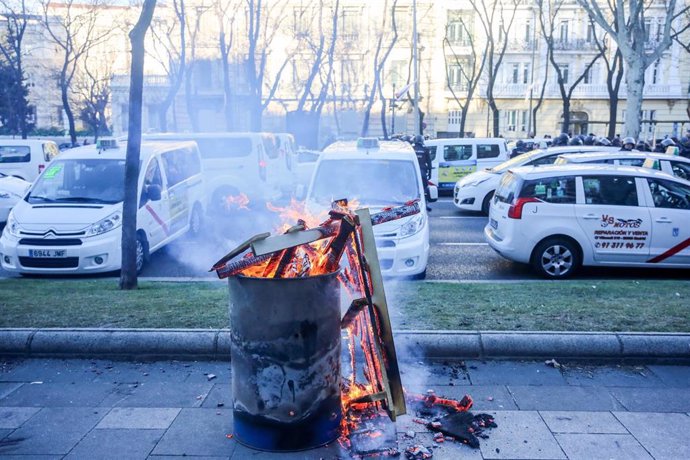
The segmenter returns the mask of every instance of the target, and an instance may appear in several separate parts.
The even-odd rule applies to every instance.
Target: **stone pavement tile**
[[[31,456],[23,455],[6,455],[2,454],[0,457],[3,460],[30,460],[28,459],[35,460],[59,460],[64,456],[58,455],[29,455]]]
[[[168,429],[181,409],[178,408],[125,408],[115,407],[104,417],[96,427],[98,429]]]
[[[65,407],[92,407],[96,406],[115,390],[114,385],[89,383],[44,383],[42,384],[26,384],[9,395],[0,400],[0,406]]]
[[[552,434],[538,413],[534,411],[495,411],[494,415],[498,427],[490,430],[488,439],[481,440],[481,451],[484,459],[565,459],[566,457]]]
[[[14,429],[18,428],[40,410],[40,408],[30,407],[0,407],[0,429]]]
[[[626,434],[556,434],[555,436],[560,445],[570,460],[589,460],[597,458],[605,458],[611,460],[633,460],[654,459],[649,454],[632,435]]]
[[[627,387],[656,387],[663,386],[663,382],[653,373],[643,366],[585,366],[567,365],[564,370],[564,376],[568,384],[580,386],[604,386]]]
[[[68,453],[98,422],[104,416],[106,411],[96,408],[89,408],[61,407],[59,408],[44,408],[3,441],[16,441],[16,444],[5,447],[0,447],[0,456],[8,454],[31,455],[63,455]]]
[[[4,398],[23,385],[23,383],[13,382],[0,382],[0,399]]]
[[[617,412],[613,413],[619,420],[653,457],[660,459],[690,459],[690,443],[688,439],[690,432],[690,418],[687,414],[664,413],[650,413]]]
[[[116,460],[125,459],[129,460],[146,459],[164,433],[164,430],[111,429],[104,429],[100,430],[94,430],[87,434],[71,451],[64,460],[100,460],[111,459]]]
[[[401,453],[400,458],[405,458],[405,450],[409,447],[417,445],[421,445],[432,451],[434,459],[467,459],[471,460],[473,459],[482,460],[482,455],[480,449],[474,449],[462,443],[453,441],[447,441],[440,443],[433,442],[434,433],[428,432],[416,434],[414,438],[410,438],[403,434],[398,434],[398,448]],[[486,432],[491,436],[491,429]],[[382,457],[383,460],[391,457]]]
[[[191,372],[189,363],[177,361],[130,362],[106,361],[98,361],[96,381],[100,382],[121,383],[167,382],[183,382],[189,377]]]
[[[424,394],[429,388],[434,390],[438,396],[459,400],[465,395],[471,396],[474,402],[472,410],[476,411],[497,410],[517,410],[518,408],[514,401],[512,396],[508,391],[505,386],[497,385],[458,385],[452,386],[432,385],[425,389],[424,387],[416,388],[405,388],[412,392]]]
[[[208,408],[216,408],[221,407],[228,408],[232,408],[232,392],[230,384],[214,384],[213,387],[204,400],[201,407]],[[222,404],[222,406],[218,406],[218,404]]]
[[[1,440],[7,436],[15,430],[11,429],[6,429],[0,428],[0,440]],[[0,453],[2,448],[0,447]],[[2,444],[0,444],[1,447]]]
[[[623,410],[622,405],[603,387],[561,386],[516,386],[510,385],[508,389],[520,410],[567,411],[600,411]]]
[[[226,409],[184,408],[180,413],[155,448],[151,455],[179,455],[222,456],[227,457],[231,456],[237,444],[236,440],[227,438],[226,435],[233,433],[232,424],[232,410]]]
[[[150,455],[147,460],[228,460],[231,458],[228,456],[199,456],[189,457],[187,456],[183,457],[179,456],[157,455]]]
[[[690,391],[686,388],[674,388],[662,387],[660,388],[609,388],[609,390],[623,405],[628,411],[637,412],[685,412],[690,411]]]
[[[592,434],[628,434],[628,432],[622,424],[609,412],[588,412],[562,411],[542,411],[540,414],[552,433],[569,433]]]
[[[402,382],[405,387],[418,387],[440,385],[447,385],[451,383],[459,385],[465,385],[470,383],[468,377],[463,361],[439,361],[429,360],[413,362],[409,361],[404,361],[400,363],[400,369]]]
[[[213,386],[211,382],[201,383],[167,382],[147,382],[136,385],[122,385],[100,404],[104,406],[135,407],[199,407]]]
[[[647,367],[657,376],[658,376],[663,383],[669,386],[678,387],[690,387],[690,366],[651,365],[650,365]]]
[[[346,450],[340,447],[337,441],[323,447],[297,452],[286,452],[282,453],[272,452],[267,452],[255,450],[238,443],[231,457],[231,460],[243,460],[247,459],[268,460],[312,460],[342,458],[351,458]],[[375,455],[366,459],[377,459]]]
[[[0,381],[13,382],[27,382],[40,381],[46,383],[57,383],[88,382],[93,380],[96,376],[94,362],[90,360],[68,359],[31,359],[27,360],[14,362],[12,368],[7,372],[0,373]]]
[[[229,384],[231,377],[231,368],[230,362],[218,361],[202,361],[189,363],[189,375],[186,382],[204,382],[209,381],[216,384]],[[209,375],[216,376],[209,380]]]
[[[485,362],[477,361],[467,361],[466,363],[470,379],[473,385],[566,385],[567,383],[561,374],[560,370],[545,365],[543,361],[533,362],[507,361],[489,361]]]

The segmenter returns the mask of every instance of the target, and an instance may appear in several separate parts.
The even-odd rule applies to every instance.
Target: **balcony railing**
[[[538,49],[538,41],[532,40],[513,40],[508,43],[507,48],[510,51],[530,51]]]
[[[680,99],[688,97],[688,94],[683,92],[683,87],[678,84],[659,84],[653,85],[649,84],[644,87],[644,99]],[[530,89],[528,84],[503,83],[494,85],[493,93],[495,98],[528,98]],[[581,83],[575,89],[572,96],[576,99],[608,99],[609,96],[606,84],[587,84]],[[561,96],[558,84],[547,84],[544,94],[544,98],[555,99],[559,99]],[[536,82],[533,91],[533,97],[538,98],[541,90],[540,82]],[[625,99],[627,95],[626,85],[622,84],[619,93],[619,98]],[[486,97],[486,86],[482,85],[481,93],[482,97]]]
[[[598,50],[596,42],[585,39],[569,39],[567,40],[554,40],[553,45],[554,50],[567,51],[594,51]]]
[[[169,86],[169,81],[167,75],[144,75],[144,87],[165,87]],[[130,81],[130,75],[114,75],[112,78],[111,85],[114,87],[129,87]]]

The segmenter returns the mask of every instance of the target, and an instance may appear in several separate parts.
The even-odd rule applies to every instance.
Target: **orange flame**
[[[248,206],[249,202],[248,196],[244,193],[240,193],[239,195],[227,195],[225,198],[225,206],[227,210],[231,210],[235,208],[239,210],[249,210]]]

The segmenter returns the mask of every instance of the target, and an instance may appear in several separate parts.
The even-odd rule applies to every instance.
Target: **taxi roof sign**
[[[379,141],[377,138],[369,137],[360,137],[357,141],[357,149],[379,149],[380,147]]]
[[[669,155],[679,156],[680,152],[680,150],[678,146],[668,146],[665,153]]]

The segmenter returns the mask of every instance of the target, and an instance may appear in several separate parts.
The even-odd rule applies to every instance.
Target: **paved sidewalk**
[[[318,459],[349,458],[337,444],[307,452],[277,455],[252,451],[225,435],[232,433],[232,420],[229,364],[221,362],[163,362],[139,363],[96,360],[0,360],[0,458],[159,459],[189,457],[221,459],[273,458],[284,459]],[[467,392],[475,399],[475,410],[494,413],[498,424],[478,451],[449,441],[433,448],[435,459],[562,459],[637,458],[690,459],[690,366],[597,366],[567,365],[565,369],[556,369],[539,362],[496,361],[434,362],[402,364],[404,383],[408,390],[421,392],[433,387],[439,395],[459,398]],[[401,450],[412,444],[434,445],[431,434],[406,415],[397,424]],[[412,441],[402,434],[412,429],[418,432]]]

